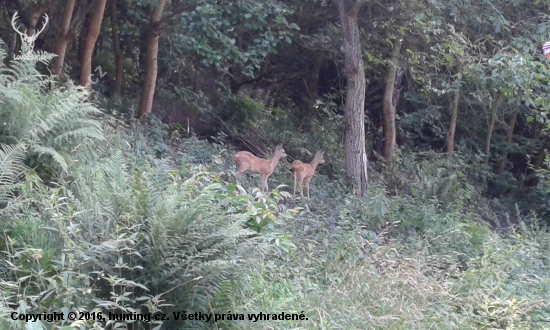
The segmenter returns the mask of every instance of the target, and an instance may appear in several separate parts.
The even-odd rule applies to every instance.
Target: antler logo
[[[32,35],[28,36],[26,32],[21,32],[19,29],[19,25],[16,25],[16,21],[18,17],[18,12],[16,11],[12,19],[11,23],[16,32],[20,35],[22,43],[21,50],[21,55],[15,56],[15,60],[43,60],[52,58],[51,54],[47,54],[42,52],[33,52],[34,44],[39,35],[43,32],[49,22],[49,18],[47,14],[45,14],[45,19],[44,23],[42,27],[39,31],[35,31]]]

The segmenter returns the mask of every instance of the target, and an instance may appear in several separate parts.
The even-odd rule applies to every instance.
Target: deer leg
[[[236,172],[235,170],[235,175],[237,184],[242,186],[241,183],[241,179],[243,175],[243,173],[246,171],[241,171],[237,170]]]
[[[302,197],[304,197],[303,194],[303,185],[304,177],[300,177],[299,180],[299,187],[301,194]]]
[[[294,174],[294,192],[293,194],[295,198],[296,195],[296,186],[297,174],[296,172],[292,173]]]
[[[268,192],[269,191],[268,186],[268,179],[270,175],[271,174],[267,175],[266,174],[265,183],[265,192]]]
[[[307,192],[307,197],[310,198],[310,182],[311,178],[307,178],[305,181]]]
[[[261,175],[261,186],[260,188],[261,192],[267,192],[267,180],[268,176],[266,175]]]

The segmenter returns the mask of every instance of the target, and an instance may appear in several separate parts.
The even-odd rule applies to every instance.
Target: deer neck
[[[310,165],[313,170],[314,173],[316,169],[319,164],[319,160],[317,159],[313,159],[311,163],[310,164]]]
[[[271,160],[270,163],[271,169],[273,170],[277,165],[281,157],[280,155],[274,155]]]

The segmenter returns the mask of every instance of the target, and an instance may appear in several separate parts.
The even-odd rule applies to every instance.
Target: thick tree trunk
[[[86,31],[87,27],[91,24],[92,13],[88,12],[85,15],[84,19],[84,23],[81,28],[78,37],[78,61],[82,67],[83,58],[87,37]]]
[[[361,43],[359,37],[359,30],[357,20],[357,14],[359,10],[367,1],[363,0],[352,1],[348,0],[332,0],[339,12],[343,44],[341,49],[344,54],[345,68],[345,73],[347,81],[347,90],[344,119],[345,121],[345,166],[347,175],[355,180],[358,195],[363,196],[367,190],[368,185],[367,160],[365,144],[364,107],[366,85],[363,64]]]
[[[91,87],[91,82],[89,78],[92,72],[92,56],[95,45],[99,35],[103,18],[105,8],[107,0],[97,0],[95,9],[88,28],[88,32],[86,40],[82,54],[81,69],[80,80],[80,85],[85,86],[89,88]]]
[[[449,131],[447,135],[446,148],[447,153],[451,155],[454,153],[454,140],[456,129],[458,110],[459,99],[460,93],[460,82],[463,71],[462,63],[459,63],[457,69],[457,77],[455,81],[456,88],[451,105],[450,104],[451,119],[450,124]]]
[[[69,37],[69,31],[74,9],[75,4],[75,0],[66,0],[65,6],[62,20],[59,33],[57,37],[55,52],[57,56],[53,61],[53,71],[54,75],[59,75],[61,74],[65,56],[68,44],[72,40]]]
[[[485,159],[485,165],[488,165],[489,161],[491,142],[492,135],[497,117],[497,114],[499,109],[504,101],[505,98],[503,94],[500,94],[494,103],[492,109],[491,116],[489,124],[486,138],[485,149],[486,158]]]
[[[396,129],[395,125],[396,113],[396,106],[397,100],[394,100],[394,92],[396,79],[396,75],[398,67],[398,60],[402,45],[402,38],[398,38],[394,43],[390,58],[390,61],[387,72],[383,100],[383,133],[384,139],[383,156],[386,160],[386,164],[388,168],[392,167],[396,142]]]
[[[506,143],[511,144],[512,143],[513,135],[514,128],[516,123],[518,112],[514,112],[511,117],[510,120],[506,138]],[[499,175],[503,174],[505,169],[508,153],[507,151],[504,151],[501,156],[501,159],[497,166],[497,171],[496,171]]]
[[[116,75],[115,82],[115,95],[119,96],[121,94],[123,75],[123,54],[120,46],[119,29],[117,17],[117,11],[116,0],[111,0],[111,13],[112,33],[113,43],[115,55]]]
[[[140,118],[152,112],[152,108],[158,70],[157,56],[158,56],[159,37],[160,33],[159,28],[160,21],[164,7],[166,3],[166,0],[158,0],[158,6],[154,8],[150,21],[147,39],[146,64],[145,76],[140,105],[139,116]]]

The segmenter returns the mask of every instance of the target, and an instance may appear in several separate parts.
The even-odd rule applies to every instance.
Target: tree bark
[[[511,117],[510,120],[506,138],[506,143],[511,144],[512,143],[513,135],[514,128],[516,123],[518,112],[514,112]],[[502,174],[503,174],[505,169],[508,153],[507,151],[504,151],[501,156],[501,160],[497,166],[497,174],[501,175]]]
[[[447,137],[446,146],[446,150],[448,154],[452,155],[454,152],[454,140],[456,129],[458,111],[458,107],[460,92],[460,85],[461,77],[463,72],[463,68],[462,63],[459,63],[457,69],[457,76],[455,80],[456,89],[453,98],[452,102],[450,106],[451,118],[449,130]]]
[[[396,113],[396,106],[397,100],[394,100],[394,92],[396,80],[396,75],[398,67],[398,60],[402,45],[402,38],[398,38],[394,43],[387,72],[383,100],[383,133],[384,139],[383,156],[386,160],[386,164],[388,168],[392,167],[396,142],[396,129],[395,125]]]
[[[57,56],[53,61],[53,75],[59,75],[62,73],[62,69],[67,48],[68,45],[71,40],[69,37],[69,31],[74,9],[75,4],[75,0],[66,0],[63,16],[59,33],[57,38],[55,52]]]
[[[82,55],[81,69],[80,80],[80,85],[85,86],[89,88],[91,87],[91,82],[89,78],[92,72],[92,56],[95,45],[99,35],[103,18],[105,8],[107,0],[97,0],[95,9],[88,28],[88,32]]]
[[[87,38],[86,29],[91,23],[92,13],[88,12],[86,12],[84,18],[84,23],[81,28],[78,37],[78,61],[82,67],[83,60],[83,56]]]
[[[111,15],[112,33],[113,43],[115,55],[116,75],[115,82],[115,95],[120,96],[122,87],[123,73],[123,54],[120,46],[119,29],[117,17],[117,11],[116,0],[111,0]]]
[[[485,165],[488,165],[489,161],[491,142],[492,135],[494,128],[497,116],[498,111],[504,101],[505,98],[503,94],[500,94],[497,99],[494,103],[492,109],[491,118],[490,120],[486,138],[485,151],[486,156],[485,161]]]
[[[141,118],[152,112],[152,108],[155,90],[158,68],[157,58],[158,54],[159,38],[160,33],[159,26],[164,7],[166,3],[166,0],[159,0],[158,5],[153,11],[149,24],[147,40],[146,61],[146,66],[144,83],[140,105],[139,116]]]
[[[357,19],[357,14],[360,9],[368,1],[362,0],[351,1],[349,0],[333,0],[334,5],[337,7],[340,20],[343,42],[341,50],[344,54],[345,70],[347,85],[347,92],[344,110],[345,132],[345,167],[348,176],[355,180],[357,192],[358,196],[363,196],[367,190],[368,185],[367,160],[365,144],[364,107],[366,82],[364,72],[362,54],[362,49],[359,37],[359,31]]]

